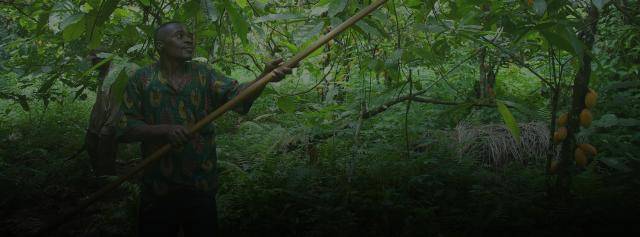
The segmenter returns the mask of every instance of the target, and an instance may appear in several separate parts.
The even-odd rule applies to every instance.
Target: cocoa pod
[[[579,116],[580,120],[580,125],[585,128],[590,126],[591,123],[593,118],[591,113],[590,110],[586,109],[583,109]]]
[[[567,135],[567,131],[566,127],[559,127],[557,131],[553,133],[555,134],[554,135],[553,139],[556,144],[560,143],[561,142],[565,139]]]
[[[585,167],[587,164],[587,158],[583,150],[578,147],[575,151],[574,154],[575,161],[577,166],[581,167]]]
[[[590,89],[590,90],[585,96],[585,107],[589,109],[591,109],[595,107],[597,99],[597,94]]]
[[[592,156],[596,156],[597,154],[597,150],[594,146],[584,143],[586,144],[579,144],[578,147],[583,150],[586,154],[588,154]]]
[[[557,126],[560,127],[565,126],[567,123],[569,114],[567,113],[565,113],[561,115],[557,120]]]

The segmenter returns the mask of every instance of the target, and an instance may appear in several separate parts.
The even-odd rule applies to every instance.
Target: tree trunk
[[[495,65],[487,59],[488,54],[486,48],[482,48],[479,53],[479,78],[476,90],[476,96],[479,98],[489,98],[495,96],[494,89],[496,77],[497,72],[493,69],[497,67],[497,65]]]
[[[572,173],[570,167],[574,167],[574,152],[576,148],[575,134],[580,131],[579,115],[584,108],[584,99],[589,87],[589,80],[591,73],[591,57],[589,53],[585,52],[581,55],[582,63],[575,77],[574,82],[572,100],[572,106],[569,115],[569,119],[567,127],[567,136],[562,144],[560,160],[559,174],[556,180],[555,196],[565,200],[569,198]],[[592,5],[587,8],[588,15],[584,22],[588,27],[579,35],[585,46],[585,51],[592,49],[597,28],[598,12],[596,8]]]

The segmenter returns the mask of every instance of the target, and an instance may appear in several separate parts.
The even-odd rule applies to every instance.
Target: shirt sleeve
[[[143,98],[142,87],[140,78],[145,75],[141,71],[137,71],[134,76],[129,79],[123,93],[122,101],[119,107],[119,110],[117,118],[118,120],[116,126],[116,136],[118,140],[122,140],[124,135],[131,129],[137,126],[146,125],[144,121],[144,115],[142,105]]]
[[[211,93],[213,96],[214,108],[218,108],[232,99],[238,95],[240,91],[249,86],[246,84],[240,84],[235,80],[219,73],[211,69],[211,74],[210,78],[212,83],[210,87]],[[236,106],[232,109],[236,112],[240,114],[247,114],[251,107],[255,98],[249,98]]]

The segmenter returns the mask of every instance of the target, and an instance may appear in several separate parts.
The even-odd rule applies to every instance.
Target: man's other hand
[[[278,82],[282,80],[285,76],[292,73],[292,69],[298,66],[296,65],[292,67],[283,66],[284,62],[282,58],[281,58],[274,60],[266,64],[263,74],[264,75],[272,71],[275,75],[274,79],[273,77],[271,81],[272,82]]]
[[[180,146],[186,143],[190,140],[191,136],[190,134],[189,136],[188,130],[185,126],[179,125],[165,125],[163,126],[162,127],[162,135],[163,133],[165,139],[174,146]]]

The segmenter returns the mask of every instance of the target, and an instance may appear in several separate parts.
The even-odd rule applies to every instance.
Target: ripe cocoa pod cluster
[[[581,112],[579,116],[580,120],[580,125],[583,127],[589,127],[593,119],[593,118],[592,114],[590,110],[594,108],[596,104],[598,94],[594,90],[590,89],[589,88],[584,100],[585,106],[585,107]]]
[[[588,127],[591,125],[593,118],[591,111],[596,105],[598,95],[593,89],[589,89],[584,99],[584,108],[579,115],[579,124],[583,127]],[[590,160],[597,155],[597,151],[595,147],[586,143],[578,144],[574,151],[574,158],[575,162],[578,167],[586,167]],[[558,129],[554,132],[553,141],[558,144],[565,140],[567,136],[567,125],[570,116],[569,113],[563,113],[556,121]],[[550,164],[549,170],[551,174],[555,174],[558,169],[558,160],[553,160]]]

